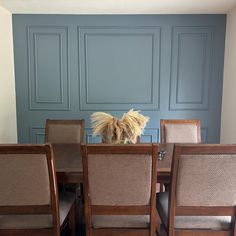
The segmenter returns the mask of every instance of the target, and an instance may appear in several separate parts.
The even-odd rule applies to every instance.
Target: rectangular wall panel
[[[197,27],[173,27],[172,34],[172,62],[171,73],[170,96],[170,110],[208,110],[208,94],[209,82],[211,74],[212,49],[213,45],[212,36],[212,31],[211,27]]]
[[[67,28],[61,27],[44,27],[28,26],[28,59],[29,67],[28,65],[29,85],[29,102],[31,110],[69,110],[69,93],[68,60],[68,35]]]

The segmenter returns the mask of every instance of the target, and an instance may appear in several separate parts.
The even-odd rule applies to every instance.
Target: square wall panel
[[[95,27],[83,28],[78,28],[79,46],[79,59],[81,74],[80,83],[80,110],[119,110],[133,108],[145,110],[159,110],[159,72],[160,38],[160,27],[134,27],[132,28],[118,27],[109,28],[105,27]]]

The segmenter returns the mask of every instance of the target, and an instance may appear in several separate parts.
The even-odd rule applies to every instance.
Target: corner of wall
[[[17,143],[17,132],[16,111],[16,106],[15,83],[14,65],[13,46],[12,20],[12,14],[4,8],[0,6],[0,34],[1,38],[0,43],[0,143]]]
[[[227,17],[226,31],[225,52],[224,72],[223,87],[222,107],[221,130],[221,143],[236,143],[236,95],[235,91],[236,85],[236,63],[235,65],[236,57],[236,47],[235,43],[236,39],[236,27],[235,29],[236,21],[236,7],[228,12]]]

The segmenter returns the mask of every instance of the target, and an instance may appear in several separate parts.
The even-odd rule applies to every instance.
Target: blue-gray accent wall
[[[44,143],[44,128],[46,118],[57,119],[79,119],[84,118],[86,122],[86,142],[98,142],[99,138],[93,137],[90,125],[90,115],[95,111],[104,111],[120,117],[125,112],[131,108],[141,110],[143,114],[149,116],[150,120],[141,139],[144,142],[154,142],[159,141],[159,125],[160,119],[185,119],[200,118],[202,125],[202,141],[210,143],[219,143],[220,129],[225,29],[226,15],[99,15],[21,15],[15,14],[13,18],[13,30],[15,65],[18,137],[19,143]]]

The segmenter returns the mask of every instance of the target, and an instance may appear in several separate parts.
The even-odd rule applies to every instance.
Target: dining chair
[[[45,138],[45,143],[51,143],[53,148],[55,156],[55,160],[58,168],[59,166],[64,172],[63,165],[66,169],[65,161],[67,161],[67,166],[70,166],[69,171],[75,172],[80,170],[80,161],[79,157],[81,152],[80,143],[84,141],[84,127],[85,123],[83,119],[81,120],[56,120],[46,119]]]
[[[10,235],[12,236],[16,235],[47,236],[60,236],[60,229],[64,228],[68,225],[70,235],[75,235],[75,226],[74,222],[75,214],[75,198],[73,194],[65,193],[58,196],[53,154],[51,146],[47,144],[45,145],[0,145],[0,236]]]
[[[169,236],[187,236],[196,235],[206,236],[210,235],[219,236],[225,236],[236,235],[235,220],[236,213],[235,209],[236,203],[236,173],[235,169],[236,163],[236,145],[191,144],[187,145],[180,144],[175,147],[174,158],[172,164],[172,173],[171,188],[170,192],[161,193],[157,194],[157,209],[165,230]]]
[[[70,171],[75,172],[80,170],[81,162],[79,158],[81,150],[80,147],[80,143],[84,141],[84,131],[85,123],[84,119],[72,120],[66,120],[46,119],[45,138],[45,142],[51,143],[54,151],[55,156],[56,166],[62,168],[65,164],[65,160],[69,163],[70,169],[63,169],[63,171]],[[81,205],[82,199],[82,191],[83,186],[78,183],[64,183],[59,185],[59,191],[66,192],[64,191],[70,192],[74,192],[76,195],[76,223],[79,224],[80,222],[81,215],[78,215],[79,209]],[[71,168],[72,164],[74,168]],[[66,156],[66,158],[63,157]]]
[[[78,120],[57,120],[47,119],[46,122],[45,138],[45,142],[49,142],[53,144],[68,143],[79,143],[84,141],[84,126],[85,124],[84,119]]]
[[[156,235],[157,224],[158,226],[155,204],[156,163],[157,155],[157,144],[128,144],[122,145],[100,144],[82,144],[83,171],[84,181],[85,214],[86,226],[86,235],[108,236],[123,235],[137,236]]]
[[[201,143],[201,129],[200,120],[198,119],[193,119],[189,120],[185,119],[179,120],[181,119],[169,120],[161,119],[160,122],[160,133],[161,143]]]

